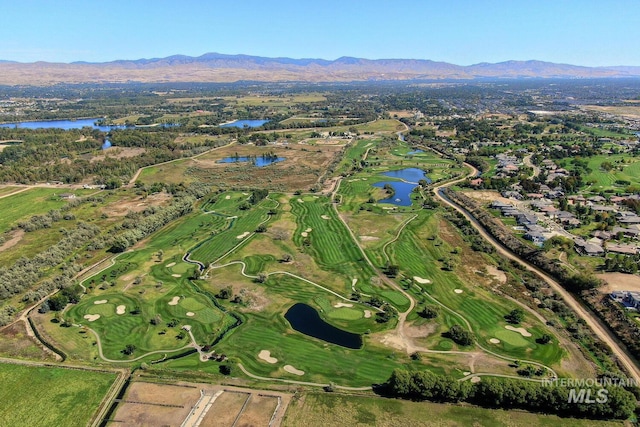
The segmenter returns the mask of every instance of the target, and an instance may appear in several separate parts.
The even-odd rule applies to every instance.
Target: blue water
[[[285,318],[291,325],[293,329],[304,334],[330,343],[335,344],[352,349],[357,349],[361,348],[363,343],[360,335],[345,331],[327,323],[321,318],[316,310],[312,307],[302,303],[297,303],[290,308],[285,314]]]
[[[283,157],[279,157],[275,159],[270,159],[261,157],[260,155],[255,158],[247,157],[225,157],[217,163],[234,163],[247,162],[251,162],[255,161],[255,166],[261,167],[286,160],[287,159]]]
[[[373,184],[375,187],[382,188],[387,184],[391,185],[395,193],[393,196],[377,201],[380,203],[384,203],[393,204],[399,206],[411,206],[412,203],[410,195],[417,186],[418,182],[423,179],[429,183],[432,181],[421,169],[415,168],[407,168],[405,169],[385,172],[381,174],[383,175],[401,179],[404,181],[390,181],[380,182]]]
[[[231,127],[244,128],[245,126],[250,128],[259,127],[268,122],[270,120],[252,120],[248,119],[250,120],[237,120],[230,123],[228,123],[220,125],[220,127]]]
[[[16,123],[0,124],[0,127],[9,128],[37,129],[42,128],[46,129],[55,128],[66,130],[75,129],[80,129],[84,127],[90,127],[93,129],[98,129],[107,132],[113,129],[124,128],[124,126],[99,126],[95,125],[97,118],[91,118],[87,119],[67,120],[38,121],[18,122]]]
[[[418,149],[418,150],[411,151],[406,154],[409,155],[413,155],[417,154],[422,153],[425,151],[423,150]]]
[[[385,172],[384,171],[383,175],[391,177],[398,178],[411,183],[417,184],[422,179],[423,179],[430,183],[431,181],[428,177],[423,170],[416,168],[408,168],[404,169],[391,171]]]
[[[109,148],[113,145],[112,144],[108,139],[105,139],[104,143],[102,145],[102,150],[104,150]]]

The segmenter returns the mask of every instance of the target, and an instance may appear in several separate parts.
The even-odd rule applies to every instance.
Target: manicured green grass
[[[2,410],[0,410],[0,426],[83,426],[87,425],[116,377],[113,373],[78,370],[50,367],[37,367],[8,364],[0,364],[0,398],[2,402]]]
[[[385,427],[400,426],[444,426],[455,427],[459,426],[496,427],[526,426],[533,427],[605,427],[622,426],[623,422],[616,422],[563,418],[557,416],[545,415],[513,410],[496,410],[464,405],[441,404],[429,402],[414,402],[388,398],[319,393],[308,393],[290,403],[282,426],[298,426],[302,419],[307,426],[352,425],[373,425]]]
[[[459,279],[455,272],[442,270],[442,264],[439,260],[446,257],[455,259],[457,255],[451,253],[453,248],[440,241],[429,240],[428,236],[437,236],[438,216],[432,211],[424,211],[404,229],[397,241],[389,245],[388,252],[393,261],[398,264],[407,278],[415,276],[431,280],[432,284],[420,285],[428,295],[455,312],[460,313],[470,323],[475,335],[483,346],[488,347],[484,343],[494,337],[504,341],[494,348],[499,353],[509,357],[532,359],[548,365],[558,363],[564,353],[555,341],[545,345],[537,344],[535,340],[545,333],[550,333],[534,316],[527,315],[524,323],[532,336],[526,338],[517,333],[504,329],[506,322],[503,316],[518,306],[509,301],[495,296],[479,286],[470,286]],[[445,315],[438,321],[443,331],[455,323],[464,325],[460,317],[441,308],[440,312]],[[454,289],[461,289],[463,293],[455,293]],[[436,303],[431,298],[427,298],[428,303]]]

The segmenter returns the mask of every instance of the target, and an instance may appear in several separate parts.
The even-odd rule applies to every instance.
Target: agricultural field
[[[384,427],[427,426],[468,426],[505,427],[512,426],[551,427],[560,425],[568,427],[606,427],[623,426],[623,422],[583,420],[546,415],[533,414],[522,411],[485,409],[466,405],[457,405],[426,402],[415,402],[377,397],[355,396],[332,394],[307,393],[291,402],[282,426],[298,426],[301,419],[305,419],[305,424],[311,427],[333,425],[348,425],[355,426],[374,425]]]
[[[0,220],[0,233],[7,231],[21,219],[25,219],[32,215],[41,214],[45,213],[52,209],[58,209],[68,202],[59,197],[59,194],[66,191],[60,189],[38,188],[34,188],[6,197],[0,198],[0,210],[2,213]]]
[[[0,367],[0,381],[3,385],[0,391],[0,397],[3,403],[3,409],[0,413],[0,425],[59,426],[84,426],[88,425],[115,379],[117,374],[111,372],[21,365],[2,363]]]

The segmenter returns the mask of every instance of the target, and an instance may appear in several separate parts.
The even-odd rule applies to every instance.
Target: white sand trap
[[[428,279],[425,279],[417,276],[413,276],[413,278],[417,283],[422,284],[429,284],[432,282]]]
[[[506,325],[505,327],[508,331],[509,330],[520,333],[523,337],[530,337],[533,335],[524,328],[520,327],[521,328],[516,328],[510,325]]]
[[[227,200],[231,199],[231,196],[230,195],[226,195],[225,198]]]
[[[340,302],[334,305],[334,308],[349,307],[353,307],[353,304],[348,303],[344,303]]]
[[[357,278],[353,278],[352,281],[352,287],[355,286],[358,280]]]
[[[307,228],[305,231],[305,232],[310,233],[312,230],[312,228]]]
[[[308,237],[308,233],[306,232],[302,232],[301,235],[303,237]]]
[[[90,322],[92,322],[98,320],[101,316],[98,314],[90,315],[92,314],[88,314],[84,315],[84,318]]]
[[[304,203],[304,200],[302,199],[296,199],[299,201],[297,202]]]
[[[332,218],[326,215],[321,215],[321,218],[325,220],[329,220]]]
[[[454,291],[456,294],[460,294],[463,293],[463,290],[459,289],[454,289]]]
[[[193,312],[188,312],[187,311],[186,316],[191,317],[195,316],[195,313]]]
[[[165,266],[168,268],[170,268],[176,265],[176,262],[172,262],[168,264]]]
[[[274,364],[278,362],[278,358],[271,357],[270,352],[271,351],[265,350],[261,350],[258,356],[260,359],[266,361],[267,363]]]
[[[242,194],[246,196],[247,196],[250,194],[248,193],[243,192]]]
[[[117,315],[121,315],[125,314],[126,306],[124,305],[118,305],[116,308],[116,313]]]
[[[94,301],[94,304],[97,305],[104,304],[108,302],[108,300],[104,299],[106,300],[100,300]]]
[[[364,318],[371,318],[372,314],[373,313],[369,310],[364,310]]]
[[[294,367],[290,365],[285,365],[284,368],[285,371],[295,375],[301,376],[305,374],[305,372]]]
[[[172,299],[168,304],[173,306],[177,305],[180,299],[179,295],[172,298]]]
[[[500,340],[496,338],[493,338],[489,339],[489,342],[493,344],[499,344],[500,342]]]
[[[251,233],[249,232],[246,232],[242,233],[243,234],[237,236],[237,239],[243,239],[249,235]]]
[[[481,378],[477,376],[473,377],[470,380],[471,383],[477,383],[481,381]]]
[[[464,371],[463,374],[465,376],[469,375],[472,373],[468,371]]]
[[[178,278],[182,276],[179,274],[172,274],[172,277]]]
[[[381,209],[388,210],[393,210],[397,208],[393,207],[384,207]]]

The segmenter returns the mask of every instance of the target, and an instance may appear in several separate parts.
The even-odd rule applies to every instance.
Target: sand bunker
[[[308,237],[308,233],[306,232],[302,232],[301,235],[303,237]]]
[[[98,320],[101,316],[98,314],[90,315],[92,314],[88,314],[84,315],[84,318],[90,322],[92,322]]]
[[[193,312],[188,312],[187,311],[186,316],[191,317],[195,316],[195,313]]]
[[[382,209],[387,210],[393,210],[397,208],[393,207],[382,207]]]
[[[521,328],[516,328],[510,325],[506,325],[505,327],[508,331],[509,330],[520,333],[523,337],[530,337],[533,335],[524,328],[520,327]]]
[[[179,274],[172,274],[172,277],[179,278],[182,276]]]
[[[165,266],[168,268],[170,268],[176,265],[176,262],[172,262],[168,264]]]
[[[304,231],[308,233],[312,231],[312,228],[308,228]]]
[[[304,200],[302,199],[296,199],[299,201],[297,202],[304,203]]]
[[[108,300],[104,299],[106,300],[100,300],[94,301],[94,304],[97,305],[104,304],[108,302]]]
[[[124,305],[118,305],[116,308],[116,313],[117,315],[121,315],[125,314],[126,306]]]
[[[179,295],[172,298],[172,299],[168,304],[173,306],[177,305],[180,299]]]
[[[468,371],[464,371],[463,374],[465,376],[467,376],[471,374],[472,373]]]
[[[332,218],[326,215],[321,215],[321,218],[325,220],[329,220]]]
[[[413,276],[413,278],[417,283],[422,284],[429,284],[432,282],[428,279],[425,279],[417,276]]]
[[[295,375],[301,376],[305,374],[305,372],[294,367],[290,365],[285,365],[284,368],[285,371]]]
[[[477,383],[481,381],[481,378],[477,376],[473,377],[470,380],[471,383]]]
[[[463,290],[459,289],[454,289],[454,291],[456,294],[460,294],[463,293]]]
[[[237,239],[243,239],[249,235],[251,233],[249,232],[246,232],[242,233],[243,234],[237,236]]]
[[[349,307],[353,307],[353,304],[348,303],[344,303],[340,302],[334,305],[334,308]]]
[[[372,314],[373,313],[369,310],[364,310],[364,318],[371,318]]]
[[[231,196],[230,195],[226,195],[225,198],[227,200],[231,199]]]
[[[270,352],[271,351],[265,350],[261,350],[258,356],[260,359],[266,361],[267,363],[274,364],[278,362],[278,358],[271,357]]]
[[[493,344],[499,344],[500,342],[500,340],[496,338],[493,338],[489,339],[489,342]]]

